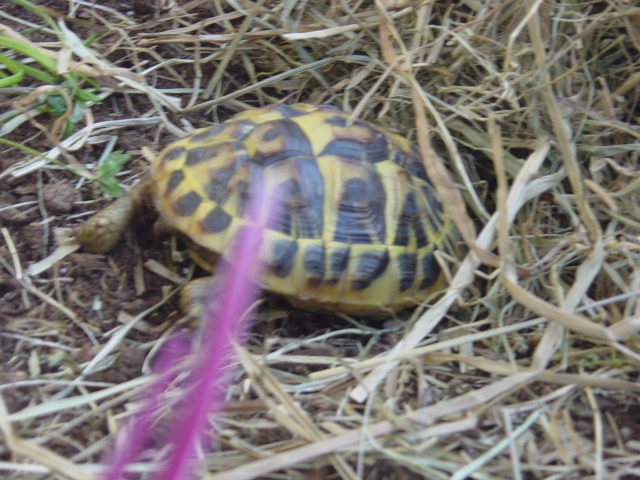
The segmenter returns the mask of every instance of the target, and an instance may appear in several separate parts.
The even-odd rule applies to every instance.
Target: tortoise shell
[[[153,162],[152,174],[155,204],[165,221],[185,235],[194,245],[194,257],[202,266],[209,267],[208,252],[226,255],[245,219],[245,207],[253,185],[269,177],[281,194],[282,212],[265,235],[260,255],[268,264],[262,287],[282,296],[295,305],[310,309],[336,310],[356,314],[372,314],[386,310],[396,311],[423,301],[435,286],[441,273],[433,252],[442,247],[452,228],[451,220],[443,211],[417,152],[408,140],[360,120],[349,123],[349,115],[333,107],[296,104],[272,106],[246,111],[218,125],[198,130],[168,146]]]

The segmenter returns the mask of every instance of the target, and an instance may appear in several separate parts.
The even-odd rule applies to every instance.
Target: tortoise
[[[218,256],[226,256],[234,237],[245,222],[245,207],[253,185],[267,177],[275,180],[283,202],[282,213],[265,234],[260,254],[267,266],[262,282],[262,288],[283,297],[296,307],[308,310],[334,311],[365,316],[374,316],[403,309],[420,303],[441,286],[441,272],[433,252],[444,247],[453,230],[451,218],[445,213],[427,176],[417,148],[404,138],[361,120],[349,121],[349,115],[332,106],[303,104],[279,104],[245,111],[218,125],[196,130],[166,147],[152,162],[150,173],[124,196],[91,218],[76,230],[76,241],[92,252],[106,253],[116,245],[139,210],[152,202],[162,219],[186,238],[191,256],[198,264],[210,272]],[[185,288],[187,306],[190,302],[190,288]]]

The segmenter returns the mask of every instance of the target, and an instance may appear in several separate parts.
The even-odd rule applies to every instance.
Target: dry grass
[[[133,20],[111,2],[79,3],[72,19],[59,7],[60,36],[44,28],[32,40],[32,45],[64,67],[98,80],[103,104],[90,110],[105,112],[119,99],[126,107],[94,121],[90,112],[74,134],[63,140],[50,131],[48,148],[35,135],[22,141],[46,156],[29,158],[6,146],[4,155],[25,158],[0,170],[2,185],[53,173],[60,161],[81,177],[91,176],[78,153],[89,145],[99,148],[127,130],[155,126],[155,138],[226,118],[232,111],[284,101],[333,104],[416,140],[447,208],[453,213],[467,245],[466,256],[442,255],[450,288],[407,322],[371,326],[347,319],[340,329],[289,337],[286,327],[255,336],[238,354],[240,366],[210,452],[203,453],[208,478],[409,478],[414,474],[435,479],[636,478],[640,476],[639,332],[640,328],[640,168],[640,10],[631,1],[545,2],[466,2],[462,5],[400,0],[309,2],[176,0],[156,3]],[[0,401],[0,468],[8,478],[78,478],[92,478],[118,424],[129,415],[146,376],[118,383],[88,381],[91,372],[109,367],[125,344],[153,354],[163,339],[147,321],[156,305],[108,332],[90,328],[69,297],[31,278],[13,238],[17,229],[3,228],[2,269],[15,280],[16,293],[34,312],[34,303],[47,302],[33,317],[14,315],[1,322],[5,341],[13,350],[2,372],[0,395],[22,398],[10,413]],[[65,362],[43,374],[40,364],[77,347],[47,315],[62,315],[83,329],[94,344],[90,357],[73,369]],[[1,113],[1,136],[9,139],[30,125],[27,102]],[[41,22],[31,16],[30,23],[0,11],[0,34],[26,40],[35,34],[16,33]],[[6,104],[38,87],[0,90]],[[66,25],[81,34],[100,33],[89,49]],[[153,449],[135,471],[153,470]],[[151,332],[149,342],[135,341],[132,331]],[[447,181],[441,158],[452,172],[459,190]],[[169,410],[175,391],[164,399]],[[34,207],[13,205],[19,212]]]

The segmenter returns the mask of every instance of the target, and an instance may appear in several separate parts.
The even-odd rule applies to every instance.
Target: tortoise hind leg
[[[125,194],[110,205],[97,213],[76,229],[75,241],[83,246],[86,251],[97,253],[107,253],[119,242],[137,214],[150,209],[151,187],[151,177],[146,176]]]

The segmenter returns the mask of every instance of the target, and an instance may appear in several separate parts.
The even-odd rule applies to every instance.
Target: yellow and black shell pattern
[[[426,175],[419,155],[408,140],[360,120],[349,122],[347,114],[333,107],[304,104],[270,106],[246,111],[216,126],[195,131],[167,147],[152,163],[155,204],[165,220],[202,249],[226,256],[239,229],[245,224],[245,207],[255,181],[276,181],[283,203],[278,220],[266,231],[260,254],[267,264],[267,271],[262,281],[263,288],[280,295],[301,308],[339,311],[344,313],[369,315],[399,310],[422,302],[439,281],[440,269],[432,253],[443,246],[452,229],[451,219],[445,214]]]

